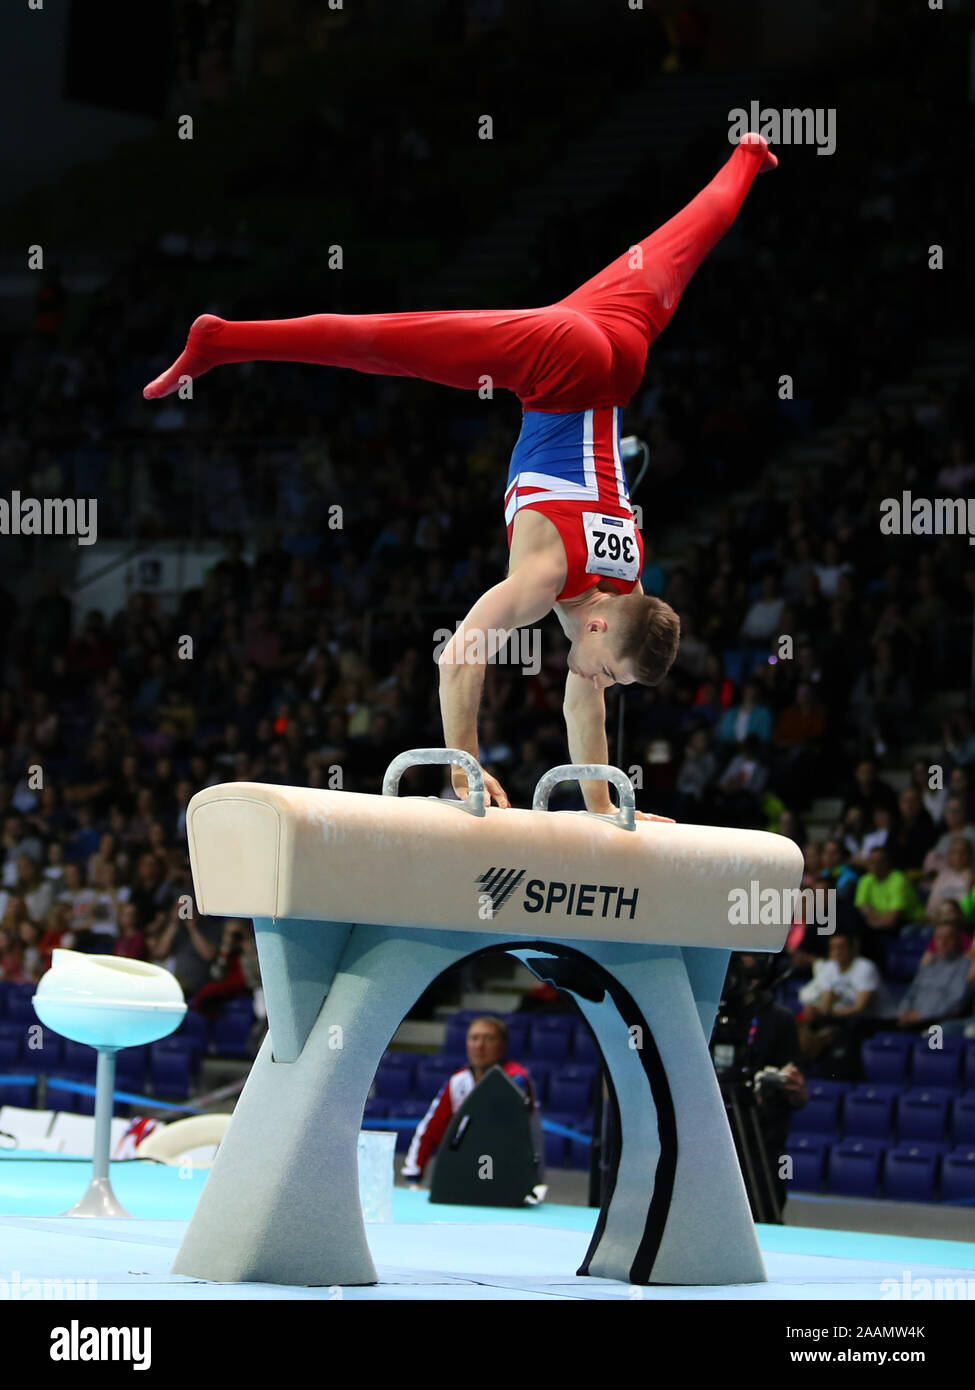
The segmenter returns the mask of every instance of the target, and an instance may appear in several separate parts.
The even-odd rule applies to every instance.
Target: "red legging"
[[[371,315],[318,314],[287,320],[227,321],[204,314],[192,327],[186,350],[170,369],[144,390],[148,398],[166,395],[177,388],[181,374],[194,377],[223,363],[263,360],[282,360],[342,367],[375,374],[414,377],[461,389],[477,390],[486,385],[515,392],[526,409],[562,412],[626,403],[641,383],[648,347],[668,323],[692,274],[735,218],[757,173],[773,161],[764,142],[739,145],[712,181],[680,212],[557,304],[535,309],[426,311]]]

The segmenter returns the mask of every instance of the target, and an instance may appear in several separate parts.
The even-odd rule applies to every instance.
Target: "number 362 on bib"
[[[640,553],[634,520],[628,517],[610,516],[594,512],[584,512],[582,516],[587,548],[586,572],[634,582],[640,573]]]

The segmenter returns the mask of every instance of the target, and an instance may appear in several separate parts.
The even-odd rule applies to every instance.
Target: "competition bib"
[[[582,516],[587,548],[586,572],[633,582],[640,576],[640,555],[634,520],[629,517],[607,516],[597,512],[584,512]]]

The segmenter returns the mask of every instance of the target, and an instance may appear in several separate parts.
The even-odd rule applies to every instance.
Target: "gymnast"
[[[778,164],[763,136],[746,133],[716,176],[685,208],[565,298],[549,306],[534,309],[421,311],[373,315],[316,314],[287,320],[229,321],[205,313],[192,324],[185,349],[169,369],[143,389],[146,399],[159,399],[218,365],[263,360],[312,363],[382,375],[415,377],[465,390],[507,389],[523,404],[522,427],[512,455],[504,499],[509,555],[508,576],[480,597],[439,656],[440,700],[446,745],[478,755],[477,718],[486,668],[511,631],[555,613],[570,643],[564,709],[571,761],[607,764],[604,690],[613,683],[657,685],[672,665],[679,643],[680,619],[667,603],[642,591],[643,544],[634,517],[620,455],[621,412],[642,382],[648,347],[667,325],[693,272],[734,220],[756,175]],[[581,783],[587,810],[614,814],[606,782]],[[485,804],[510,805],[498,780],[485,773]],[[455,767],[452,784],[459,797],[467,796],[467,777]],[[670,819],[637,813],[641,819]]]

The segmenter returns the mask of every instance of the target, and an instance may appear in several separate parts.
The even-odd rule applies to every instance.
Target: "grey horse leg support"
[[[365,1101],[381,1056],[401,1020],[437,975],[466,957],[489,949],[577,960],[594,972],[603,990],[600,1001],[576,997],[602,1048],[621,1121],[622,1145],[615,1185],[599,1221],[581,1272],[636,1283],[758,1283],[766,1277],[706,1040],[728,954],[634,943],[505,940],[501,934],[358,925],[349,929],[336,965],[334,948],[303,944],[305,936],[322,936],[322,924],[258,919],[257,926],[270,1032],[253,1067],[173,1267],[173,1272],[218,1281],[257,1281],[296,1285],[364,1284],[377,1281],[359,1204],[356,1143]],[[325,1001],[310,1023],[318,996]]]

